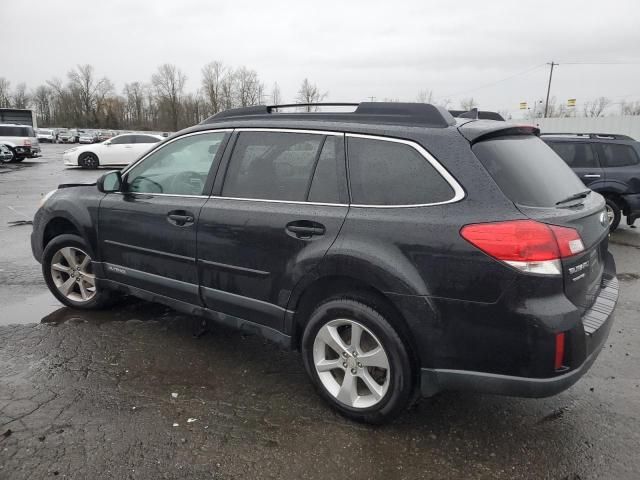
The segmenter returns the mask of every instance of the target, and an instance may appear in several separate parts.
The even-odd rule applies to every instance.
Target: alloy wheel
[[[352,408],[369,408],[379,403],[388,392],[390,381],[390,362],[382,344],[372,332],[360,323],[349,319],[335,319],[322,326],[316,335],[313,347],[314,365],[319,378],[325,389],[340,402]]]
[[[70,300],[83,303],[92,300],[96,293],[95,276],[92,272],[91,259],[87,253],[75,247],[64,247],[59,250],[53,255],[50,266],[51,276],[56,287],[61,294]]]
[[[611,207],[607,204],[605,206],[608,223],[610,226],[614,221],[615,217],[615,213]]]

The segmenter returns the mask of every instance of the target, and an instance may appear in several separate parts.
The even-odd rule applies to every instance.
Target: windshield
[[[554,207],[558,203],[578,193],[586,190],[584,185],[571,169],[550,147],[537,137],[533,136],[503,136],[480,142],[473,146],[473,151],[491,175],[506,196],[517,204],[536,207]]]

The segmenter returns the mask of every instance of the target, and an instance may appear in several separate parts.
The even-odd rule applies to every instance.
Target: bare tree
[[[640,101],[633,101],[629,102],[623,101],[621,104],[621,115],[633,115],[635,116],[640,115]]]
[[[317,111],[319,107],[308,104],[315,104],[320,102],[326,98],[328,94],[327,92],[323,93],[322,94],[316,84],[311,84],[307,78],[305,78],[302,83],[297,95],[296,100],[299,103],[308,105],[304,108],[306,112]]]
[[[261,104],[261,95],[263,90],[263,86],[259,80],[255,70],[250,70],[244,66],[237,69],[236,74],[235,73],[237,85],[236,96],[237,94],[237,103],[239,107],[243,107]]]
[[[4,77],[0,77],[0,108],[7,108],[11,106],[10,86],[10,82]]]
[[[236,78],[235,72],[231,71],[227,71],[222,80],[221,91],[221,95],[222,109],[227,110],[235,107],[236,103],[235,104]]]
[[[27,93],[27,85],[23,82],[18,84],[17,84],[14,90],[12,95],[13,101],[12,103],[14,108],[25,109],[29,107],[30,101],[30,97]]]
[[[479,106],[472,96],[468,98],[462,99],[460,102],[460,108],[465,111],[469,111]]]
[[[584,115],[587,117],[598,117],[603,116],[604,112],[610,104],[612,102],[607,98],[602,96],[584,104]]]
[[[52,121],[52,92],[50,88],[44,85],[39,85],[32,95],[33,102],[38,120],[39,124],[50,125]]]
[[[215,61],[205,65],[202,70],[202,86],[204,93],[209,105],[209,113],[213,114],[217,113],[223,109],[223,84],[226,68],[222,62]]]
[[[163,64],[158,69],[157,73],[153,74],[152,81],[160,106],[164,106],[168,110],[171,128],[176,132],[178,129],[180,110],[180,105],[186,80],[186,76],[175,65],[169,64]]]
[[[69,88],[73,95],[77,96],[85,122],[92,124],[96,124],[96,113],[101,107],[104,102],[106,96],[113,92],[113,84],[105,77],[98,79],[95,78],[93,66],[86,64],[84,65],[78,65],[75,69],[68,72]]]
[[[272,89],[271,96],[271,101],[272,105],[277,105],[282,103],[281,91],[277,82],[275,82]]]
[[[421,90],[417,96],[416,101],[419,103],[424,103],[433,104],[435,99],[434,100],[434,95],[432,90]]]
[[[128,117],[129,124],[141,128],[144,123],[143,115],[144,109],[144,100],[145,94],[143,85],[139,82],[126,83],[123,90],[126,103],[126,110]]]

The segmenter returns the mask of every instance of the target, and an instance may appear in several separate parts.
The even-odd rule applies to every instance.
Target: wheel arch
[[[76,224],[68,218],[61,216],[55,216],[48,221],[43,231],[42,240],[42,249],[46,248],[47,244],[56,237],[65,234],[73,234],[82,237],[81,231]]]
[[[329,275],[321,277],[317,277],[303,288],[289,305],[294,312],[290,326],[290,331],[293,347],[299,350],[305,326],[314,308],[322,301],[342,295],[369,305],[380,313],[392,324],[408,347],[414,372],[419,372],[420,366],[419,350],[406,318],[396,304],[392,296],[386,294],[371,284],[362,280],[345,275]]]

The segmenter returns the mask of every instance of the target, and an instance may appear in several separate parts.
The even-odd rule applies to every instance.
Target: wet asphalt
[[[514,478],[585,479],[640,479],[640,231],[624,227],[612,235],[610,247],[616,259],[622,289],[614,327],[601,355],[587,375],[567,391],[548,399],[524,399],[450,392],[422,401],[390,425],[374,428],[352,423],[331,412],[308,383],[299,353],[283,351],[263,340],[210,324],[203,330],[200,319],[179,314],[165,307],[127,298],[108,311],[90,313],[64,308],[47,292],[38,263],[30,255],[30,221],[41,196],[62,182],[93,181],[101,172],[64,168],[61,156],[64,146],[44,145],[42,158],[0,167],[0,479],[70,478],[75,479],[251,478],[322,479]]]

